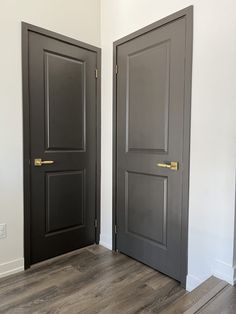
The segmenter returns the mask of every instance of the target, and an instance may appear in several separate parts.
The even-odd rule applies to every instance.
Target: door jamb
[[[97,57],[97,74],[98,72],[96,83],[96,180],[95,195],[96,199],[95,212],[95,218],[97,222],[95,237],[96,244],[98,244],[100,239],[100,193],[101,151],[101,49],[92,45],[68,37],[42,28],[23,22],[22,23],[22,65],[23,111],[23,166],[24,188],[24,265],[25,269],[29,268],[31,264],[31,231],[30,227],[31,223],[31,174],[30,163],[31,159],[30,142],[30,112],[29,89],[29,65],[28,61],[29,41],[29,32],[33,32],[82,48],[96,53]]]
[[[191,96],[192,74],[192,56],[193,34],[193,6],[189,6],[156,22],[149,25],[114,42],[113,45],[113,180],[113,196],[112,221],[113,225],[112,232],[112,249],[116,251],[117,249],[117,206],[116,208],[117,200],[117,155],[117,50],[119,46],[129,41],[164,25],[184,17],[186,21],[186,45],[185,68],[185,73],[184,118],[184,128],[183,141],[184,145],[183,150],[183,181],[182,198],[181,239],[181,261],[180,280],[181,284],[185,289],[186,285],[186,279],[188,268],[188,223],[189,201],[189,176],[190,154],[190,130],[191,108]]]

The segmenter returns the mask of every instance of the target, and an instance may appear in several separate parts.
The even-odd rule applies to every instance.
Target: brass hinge
[[[117,230],[117,225],[115,225],[114,228],[114,233],[117,234],[118,233]]]
[[[95,228],[99,227],[98,226],[98,222],[97,219],[95,219],[94,224]]]
[[[95,72],[95,77],[98,78],[98,69],[96,69]]]
[[[118,64],[117,66],[116,64],[115,69],[116,74],[118,74]]]

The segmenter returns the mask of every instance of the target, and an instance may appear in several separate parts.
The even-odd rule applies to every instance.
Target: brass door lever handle
[[[171,170],[177,171],[178,169],[178,162],[167,162],[165,163],[158,163],[157,165],[158,167],[167,168]]]
[[[40,158],[36,158],[38,159],[34,159],[34,166],[39,166],[52,164],[55,162],[51,160],[46,160],[44,161]]]

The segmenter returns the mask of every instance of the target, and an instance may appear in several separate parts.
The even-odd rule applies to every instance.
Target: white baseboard
[[[211,275],[212,275],[218,278],[227,282],[232,285],[236,285],[236,265],[234,266],[231,265],[220,260],[216,260],[213,267],[212,268],[210,276]],[[198,286],[208,278],[199,278],[193,275],[189,274],[187,277],[186,288],[186,290],[190,292]]]
[[[232,285],[235,286],[236,284],[236,267],[234,264],[233,269],[233,276]]]
[[[186,285],[186,289],[189,293],[190,292],[199,286],[204,280],[202,280],[199,278],[193,275],[189,274],[187,276]]]
[[[231,265],[220,260],[216,260],[212,272],[214,276],[227,282],[232,285],[235,285],[236,283],[236,266],[231,266]]]
[[[24,270],[24,259],[22,258],[14,260],[4,263],[0,264],[0,278],[16,273]]]
[[[100,244],[108,249],[112,250],[112,239],[109,235],[101,234],[100,236],[100,240],[99,244]]]

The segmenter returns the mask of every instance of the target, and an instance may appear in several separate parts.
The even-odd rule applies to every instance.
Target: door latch
[[[167,168],[171,170],[177,171],[178,169],[178,162],[166,162],[164,163],[158,163],[157,165],[158,167]]]
[[[38,159],[34,159],[34,166],[39,166],[52,164],[55,162],[51,160],[46,160],[44,161],[40,158],[36,158]]]

